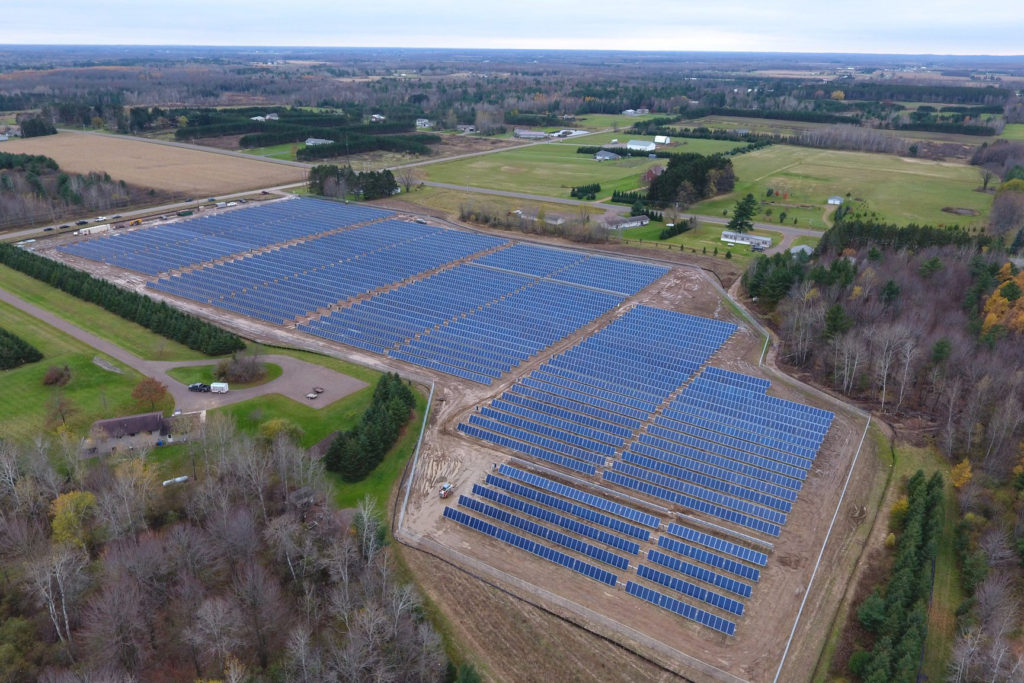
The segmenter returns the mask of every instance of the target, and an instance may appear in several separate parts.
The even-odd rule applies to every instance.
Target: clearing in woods
[[[63,170],[76,173],[107,172],[115,179],[136,185],[189,195],[216,195],[302,181],[307,173],[304,168],[247,158],[115,136],[68,132],[62,132],[55,135],[13,140],[4,144],[4,152],[41,154],[54,159]]]
[[[981,185],[977,168],[963,164],[904,158],[891,155],[816,149],[783,145],[772,146],[732,158],[738,183],[732,193],[698,203],[690,209],[698,214],[719,215],[732,209],[737,199],[750,192],[763,203],[755,221],[774,220],[785,210],[790,225],[794,217],[798,219],[797,227],[828,228],[822,214],[829,196],[838,195],[847,200],[863,201],[884,220],[902,224],[956,225],[965,226],[984,225],[991,202],[990,195],[975,190]],[[947,207],[974,211],[974,215],[957,215],[942,210]],[[774,190],[772,198],[766,195],[769,188]],[[770,208],[771,216],[761,215]]]

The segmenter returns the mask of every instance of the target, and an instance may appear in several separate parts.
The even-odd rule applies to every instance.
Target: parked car
[[[69,224],[62,224],[64,225],[60,225],[59,228],[61,230],[66,229],[71,227],[71,225]]]
[[[317,394],[322,394],[326,390],[322,387],[316,386],[318,387],[313,387],[313,392]]]
[[[314,392],[313,392],[306,394],[306,398],[309,400],[314,400],[318,398],[318,394]]]
[[[188,390],[195,392],[207,393],[211,391],[211,388],[209,384],[201,383],[193,383],[188,386]]]
[[[52,230],[56,229],[52,226],[48,227],[46,227],[44,228],[44,232],[54,231]]]
[[[87,220],[78,220],[80,221],[76,221],[75,225],[79,225],[80,226],[84,225],[88,225],[89,221]]]

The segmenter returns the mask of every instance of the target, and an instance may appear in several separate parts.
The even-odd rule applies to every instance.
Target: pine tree
[[[752,219],[756,212],[757,208],[757,201],[753,195],[748,193],[745,197],[737,201],[733,211],[733,215],[728,224],[727,229],[733,232],[744,233],[751,231],[753,227]]]

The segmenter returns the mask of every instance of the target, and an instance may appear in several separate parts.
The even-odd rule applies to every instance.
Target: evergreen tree
[[[756,212],[757,208],[757,201],[753,195],[749,193],[744,197],[737,201],[733,211],[733,215],[728,224],[727,229],[734,232],[743,233],[750,232],[753,228],[753,224],[752,219]]]

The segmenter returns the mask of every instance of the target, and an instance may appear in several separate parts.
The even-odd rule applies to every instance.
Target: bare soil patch
[[[242,191],[304,180],[306,172],[303,168],[222,154],[127,138],[79,133],[62,132],[55,135],[9,141],[3,148],[9,152],[43,154],[56,160],[63,170],[79,173],[94,171],[106,172],[115,178],[135,185],[188,195],[212,195]]]

